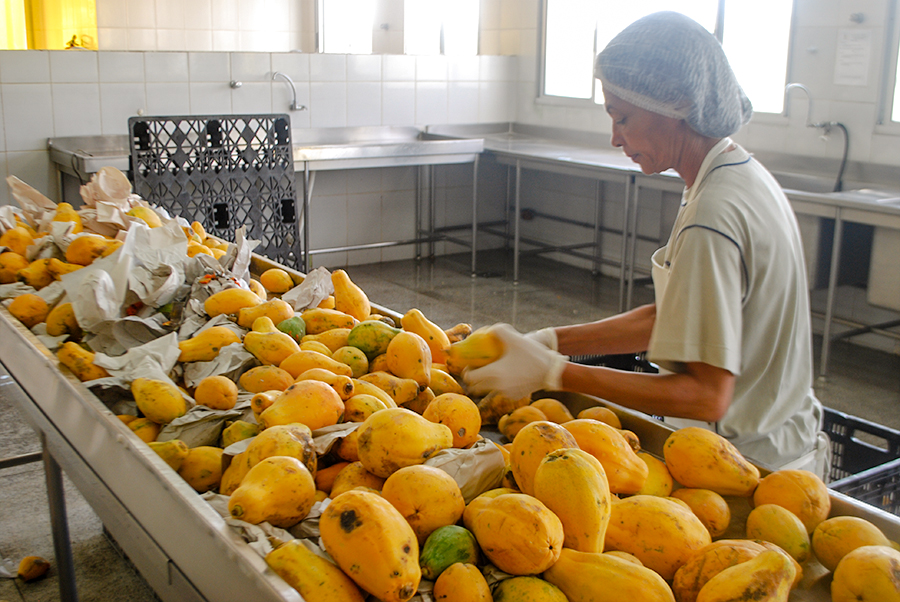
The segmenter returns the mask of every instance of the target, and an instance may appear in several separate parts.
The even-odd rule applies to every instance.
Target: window
[[[480,4],[478,0],[404,0],[404,52],[408,54],[423,55],[434,54],[457,55],[476,55],[478,50],[478,37]]]
[[[781,113],[783,108],[793,3],[782,0],[761,0],[751,3],[740,0],[652,0],[630,3],[590,0],[544,0],[544,39],[542,69],[542,97],[602,104],[602,94],[593,76],[594,56],[619,32],[632,22],[648,14],[661,10],[676,10],[690,17],[715,34],[717,21],[723,24],[719,37],[739,81],[752,101],[757,112]],[[720,4],[724,13],[719,16]]]
[[[319,51],[326,53],[347,54],[372,54],[372,38],[374,18],[375,0],[321,0],[319,18],[321,37],[319,41]]]

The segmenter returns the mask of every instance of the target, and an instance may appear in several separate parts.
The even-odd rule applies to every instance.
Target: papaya
[[[461,518],[466,505],[459,485],[449,474],[437,468],[420,464],[402,467],[386,478],[381,491],[382,496],[396,508],[412,527],[420,547],[424,544],[429,536],[438,528],[454,524]]]
[[[474,519],[494,498],[511,493],[522,493],[519,490],[505,487],[498,487],[484,492],[477,496],[468,503],[463,514],[463,523],[465,527],[471,530]]]
[[[280,545],[266,555],[265,559],[268,567],[299,592],[305,602],[364,602],[364,597],[355,583],[339,568],[321,555],[313,552],[303,540],[294,539]]]
[[[217,292],[206,299],[204,303],[204,310],[210,317],[214,317],[224,314],[231,315],[238,314],[242,308],[253,307],[262,303],[262,299],[254,293],[246,289],[234,287]]]
[[[671,433],[664,444],[664,458],[667,466],[674,479],[685,487],[705,489],[709,489],[722,495],[751,496],[759,483],[760,472],[753,464],[746,460],[733,444],[719,434],[700,427],[685,427]]]
[[[513,441],[510,456],[510,462],[515,480],[522,492],[530,495],[534,495],[534,480],[538,467],[545,456],[552,451],[569,448],[578,448],[579,444],[569,431],[554,423],[548,421],[532,422],[521,429]]]
[[[178,471],[181,465],[189,452],[188,446],[181,440],[174,439],[169,441],[161,442],[154,441],[148,443],[149,447],[159,455],[173,470]]]
[[[29,246],[34,242],[32,234],[23,226],[15,226],[0,235],[0,247],[6,247],[12,252],[24,257]]]
[[[85,267],[80,265],[67,263],[51,257],[47,264],[47,270],[55,280],[60,280],[64,275]]]
[[[611,492],[618,494],[634,494],[642,488],[649,474],[649,469],[646,463],[640,459],[624,437],[614,428],[597,420],[587,419],[577,419],[560,425],[570,432],[578,443],[579,447],[597,458],[604,467]]]
[[[279,298],[275,298],[268,301],[264,301],[256,305],[242,308],[238,311],[238,316],[237,321],[238,325],[244,328],[251,328],[255,320],[260,317],[266,316],[276,325],[291,319],[294,315],[293,307],[288,303]],[[279,331],[283,332],[279,327]]]
[[[479,411],[482,419],[482,423],[486,425],[496,425],[501,418],[505,415],[511,413],[517,408],[529,405],[531,401],[530,395],[517,399],[511,398],[497,391],[491,391],[478,402]]]
[[[834,572],[831,587],[832,602],[900,602],[900,552],[888,546],[862,546],[848,553],[840,562]]]
[[[419,392],[419,384],[413,379],[399,377],[389,372],[377,371],[360,376],[358,380],[372,384],[388,394],[396,405],[401,405],[414,400],[417,396]]]
[[[351,328],[333,328],[317,334],[306,334],[300,342],[313,341],[319,342],[329,349],[329,353],[332,354],[338,349],[347,345],[348,338]]]
[[[459,374],[465,368],[476,368],[484,366],[498,359],[503,354],[503,345],[498,337],[486,329],[479,329],[461,341],[451,344],[446,354],[446,363],[452,374]]]
[[[556,399],[550,398],[542,398],[532,402],[530,405],[542,411],[547,420],[560,424],[567,422],[574,419],[574,417],[569,410],[563,403]]]
[[[333,499],[321,516],[319,524],[322,541],[326,550],[341,568],[357,585],[383,602],[405,602],[415,595],[421,579],[418,544],[413,530],[402,516],[390,503],[374,493],[363,491],[347,491]]]
[[[70,232],[72,234],[80,233],[83,229],[82,221],[80,216],[75,210],[71,204],[64,202],[59,202],[52,219],[53,222],[71,222],[73,226]]]
[[[672,496],[685,502],[693,512],[710,532],[711,537],[716,538],[725,533],[731,521],[731,510],[726,500],[719,494],[711,490],[705,489],[680,488],[672,492]]]
[[[433,594],[436,601],[443,602],[492,602],[493,598],[490,589],[484,576],[475,564],[468,563],[455,563],[443,571],[438,577],[433,586]]]
[[[423,463],[432,455],[441,450],[452,447],[452,434],[447,426],[430,422],[414,412],[403,408],[391,408],[371,414],[358,429],[359,433],[358,447],[360,460],[367,470],[385,479],[404,466],[410,466]]]
[[[161,429],[160,425],[145,417],[137,418],[127,423],[128,428],[141,440],[147,443],[155,441],[159,434]]]
[[[223,474],[222,463],[223,449],[212,446],[199,446],[190,449],[187,455],[182,462],[177,472],[197,493],[204,493],[219,487]]]
[[[327,356],[321,353],[314,351],[300,349],[298,346],[296,351],[285,357],[278,365],[282,369],[289,373],[295,379],[308,370],[316,368],[324,369],[339,375],[349,377],[353,376],[350,367]]]
[[[223,472],[220,480],[219,493],[223,495],[230,496],[237,488],[250,469],[247,457],[246,450],[236,455],[232,458],[230,463]]]
[[[264,365],[255,367],[245,371],[239,378],[238,383],[242,389],[251,393],[258,393],[266,391],[277,390],[282,391],[294,383],[294,378],[291,374],[277,366],[269,365]]]
[[[672,581],[672,587],[678,602],[695,602],[701,588],[713,577],[725,569],[750,560],[767,549],[758,542],[741,539],[723,539],[711,543],[695,553],[676,572]]]
[[[147,418],[159,424],[167,424],[176,418],[184,415],[187,411],[187,404],[180,390],[172,383],[160,380],[144,378],[138,378],[131,382],[131,390],[138,408]]]
[[[314,478],[317,489],[325,492],[326,493],[330,493],[335,480],[337,476],[342,469],[350,464],[349,462],[337,462],[325,468],[317,468]]]
[[[41,289],[52,283],[55,279],[53,275],[49,270],[50,258],[42,258],[30,262],[28,266],[18,271],[16,275],[18,281],[22,282],[36,289]]]
[[[82,233],[73,239],[66,249],[65,254],[65,258],[66,262],[84,266],[89,265],[98,258],[105,256],[120,246],[121,242],[98,235]]]
[[[564,547],[583,552],[601,553],[610,517],[612,502],[604,470],[598,459],[579,449],[564,448],[547,453],[539,464],[534,476],[534,495],[559,517],[564,528]]]
[[[245,335],[243,341],[245,349],[255,356],[261,363],[280,366],[283,361],[293,354],[300,351],[299,346],[293,338],[277,329],[270,318],[263,316],[254,320],[252,330]]]
[[[232,517],[255,525],[265,521],[279,528],[290,528],[306,517],[315,501],[315,486],[313,477],[301,461],[295,458],[286,456],[273,456],[264,459],[250,468],[238,487],[229,497],[228,508]]]
[[[605,544],[609,549],[620,550],[633,554],[647,567],[657,572],[666,580],[671,580],[679,567],[689,560],[693,554],[711,542],[709,531],[687,506],[665,498],[647,495],[636,495],[614,502],[606,535]]]
[[[348,336],[347,344],[363,351],[370,362],[377,356],[385,353],[390,342],[401,330],[378,320],[369,319],[352,326]]]
[[[710,579],[699,592],[696,602],[724,602],[732,600],[748,599],[765,600],[773,602],[787,602],[796,572],[795,568],[787,555],[773,551],[765,551],[747,562],[725,569]]]
[[[67,302],[58,305],[51,310],[47,316],[46,323],[47,334],[53,336],[59,336],[67,334],[74,339],[81,339],[82,331],[77,321],[72,304]]]
[[[855,549],[864,546],[889,546],[890,542],[879,528],[869,521],[860,517],[848,516],[837,516],[826,519],[817,525],[811,537],[812,550],[819,562],[830,571],[834,571],[844,556]]]
[[[226,424],[222,431],[222,446],[224,450],[231,445],[240,441],[256,437],[260,432],[260,428],[258,424],[252,423],[242,420],[237,420]]]
[[[516,408],[516,409],[500,418],[497,424],[497,428],[509,441],[513,441],[517,435],[526,425],[537,422],[548,422],[547,416],[539,408],[529,405]]]
[[[798,516],[806,528],[808,533],[812,534],[818,524],[828,518],[831,508],[831,500],[828,488],[817,475],[809,471],[801,470],[783,469],[768,474],[761,480],[753,493],[753,505],[758,506],[770,503],[780,505]]]
[[[284,270],[280,268],[269,268],[260,275],[259,281],[265,288],[269,292],[277,294],[282,294],[291,290],[294,286],[293,278]]]
[[[302,311],[301,318],[305,321],[307,334],[320,334],[328,330],[336,328],[348,328],[352,329],[359,321],[353,316],[334,309],[313,308]]]
[[[431,399],[422,413],[424,418],[432,422],[446,425],[453,435],[453,448],[464,448],[474,443],[478,440],[481,427],[481,417],[476,404],[467,396],[455,393],[445,393]]]
[[[519,576],[502,580],[496,584],[493,593],[493,602],[567,602],[567,597],[558,587],[541,578],[533,576]]]
[[[22,558],[17,568],[17,577],[24,582],[29,582],[34,581],[42,577],[48,573],[50,569],[50,563],[45,559],[38,556],[31,555]]]
[[[304,380],[316,380],[324,382],[332,387],[344,402],[355,394],[355,387],[351,377],[344,375],[340,375],[323,368],[312,368],[300,374],[294,381],[297,382]]]
[[[355,462],[359,461],[358,446],[358,439],[359,433],[357,428],[341,438],[336,448],[333,448],[334,453],[342,460],[349,462]]]
[[[317,456],[312,434],[310,428],[304,424],[294,423],[283,425],[276,425],[265,429],[252,439],[246,449],[247,463],[251,468],[266,458],[276,456],[284,456],[296,458],[305,466],[311,475],[315,476],[317,469]]]
[[[344,415],[344,422],[363,422],[371,415],[375,412],[385,409],[388,407],[381,399],[369,394],[357,394],[348,398],[344,403],[345,408]]]
[[[149,228],[154,228],[162,226],[162,222],[160,216],[152,209],[148,207],[137,205],[128,210],[126,214],[130,216],[135,217],[143,221]]]
[[[10,251],[0,252],[0,284],[8,284],[16,282],[16,276],[18,271],[28,266],[29,262],[23,255]]]
[[[351,374],[353,378],[358,378],[370,371],[368,357],[359,349],[353,346],[345,345],[334,350],[331,356],[333,360],[346,364],[351,370]]]
[[[385,479],[377,476],[366,470],[362,463],[357,460],[356,461],[344,462],[345,466],[335,475],[330,490],[330,497],[333,499],[345,492],[356,489],[361,487],[373,491],[380,491],[384,485]]]
[[[400,407],[403,407],[411,410],[421,415],[423,414],[430,403],[435,397],[433,392],[428,386],[423,389],[420,389],[418,393],[414,399],[408,402],[403,403]]]
[[[433,363],[430,377],[429,386],[437,396],[447,393],[465,394],[465,390],[455,378],[445,371],[435,367],[436,365]]]
[[[260,413],[259,420],[264,429],[279,425],[283,425],[298,422],[307,426],[312,430],[336,424],[341,420],[344,408],[343,403],[338,394],[326,383],[314,380],[297,381],[279,395],[271,405]]]
[[[543,575],[544,579],[558,587],[565,595],[569,602],[619,602],[625,600],[648,602],[675,602],[672,590],[659,574],[640,565],[609,554],[581,551],[564,547],[557,562],[546,570]]]
[[[617,414],[607,407],[601,406],[591,406],[579,412],[576,418],[583,419],[594,419],[619,429],[623,428],[621,422]]]
[[[367,319],[371,312],[371,307],[370,302],[363,290],[352,281],[344,270],[339,269],[332,272],[331,277],[334,289],[334,301],[336,310],[352,316],[359,321],[363,321]]]
[[[306,326],[304,321],[298,316],[294,315],[279,322],[272,321],[275,323],[278,330],[290,336],[299,344],[306,335]]]
[[[110,376],[106,369],[96,365],[93,362],[95,354],[72,341],[66,341],[59,349],[56,354],[59,361],[83,382],[89,381]]]
[[[205,377],[201,380],[195,389],[194,394],[194,399],[197,404],[205,406],[215,410],[229,410],[235,407],[238,396],[238,387],[232,380],[223,375],[213,375]]]
[[[300,342],[300,349],[303,350],[314,351],[323,355],[330,358],[331,356],[331,350],[324,344],[320,342],[313,340],[308,340]]]
[[[403,330],[417,334],[424,340],[430,349],[433,362],[444,363],[446,359],[447,350],[451,344],[446,333],[438,326],[426,318],[424,314],[418,308],[413,308],[406,312],[400,322]]]
[[[674,486],[674,480],[668,470],[664,462],[655,456],[645,451],[637,451],[637,456],[648,466],[648,475],[643,485],[636,493],[638,494],[657,495],[663,497],[671,496]]]
[[[564,539],[563,526],[558,517],[536,498],[520,493],[510,493],[491,498],[471,517],[471,524],[467,525],[477,539],[480,548],[489,561],[501,570],[514,575],[535,575],[544,572],[558,560]]]
[[[283,391],[277,389],[256,393],[251,399],[251,409],[258,424],[261,413],[273,404],[275,400],[279,398],[283,392]]]
[[[422,547],[419,561],[423,577],[430,580],[435,580],[447,569],[453,564],[460,563],[475,565],[479,563],[480,553],[477,542],[473,534],[463,527],[454,524],[440,527],[432,532],[427,538]]]
[[[182,362],[211,361],[217,357],[222,348],[228,345],[241,342],[240,337],[232,330],[224,326],[213,326],[201,331],[189,339],[179,342],[180,355],[178,361]]]
[[[782,548],[798,562],[802,564],[810,557],[811,547],[810,538],[801,520],[791,512],[783,507],[775,504],[764,504],[751,510],[746,520],[746,535],[748,539],[768,541]]]
[[[48,316],[49,308],[45,300],[40,296],[30,293],[24,293],[16,296],[7,308],[11,314],[29,329],[45,321]]]
[[[391,340],[385,353],[389,371],[401,378],[413,379],[421,388],[429,385],[432,361],[431,351],[424,339],[416,333],[401,331]]]

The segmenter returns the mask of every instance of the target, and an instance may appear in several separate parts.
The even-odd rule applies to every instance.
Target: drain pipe
[[[833,190],[835,192],[839,192],[843,190],[843,175],[845,170],[848,157],[849,145],[849,135],[847,127],[842,123],[833,121],[827,122],[813,122],[811,119],[813,111],[813,101],[812,96],[809,90],[805,85],[798,83],[788,83],[785,88],[784,102],[785,110],[785,115],[787,114],[788,100],[792,89],[796,88],[805,92],[808,100],[808,108],[806,122],[806,127],[818,128],[823,130],[823,137],[828,136],[831,132],[833,128],[838,128],[842,131],[844,140],[842,157],[836,181]]]

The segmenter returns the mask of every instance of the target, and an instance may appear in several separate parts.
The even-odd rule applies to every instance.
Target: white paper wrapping
[[[282,299],[291,305],[298,312],[311,307],[315,307],[335,292],[329,271],[323,267],[318,267],[306,275],[302,283],[282,295]]]

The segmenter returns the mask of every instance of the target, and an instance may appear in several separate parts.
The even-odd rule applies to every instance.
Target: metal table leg
[[[473,164],[473,179],[472,202],[472,232],[471,255],[471,275],[474,279],[476,275],[477,237],[478,223],[477,199],[478,167],[479,155],[476,155]]]
[[[303,259],[304,273],[308,274],[311,269],[310,244],[309,238],[310,234],[309,222],[310,222],[309,216],[311,201],[311,196],[310,175],[309,162],[304,162],[303,183]]]
[[[65,602],[77,602],[78,598],[75,577],[74,564],[68,529],[62,475],[61,469],[48,450],[45,436],[42,432],[41,438],[48,499],[55,555],[59,578],[60,599]]]
[[[623,212],[622,225],[622,237],[620,254],[621,254],[619,282],[619,313],[625,311],[625,288],[626,280],[628,239],[629,233],[629,219],[632,190],[634,179],[632,176],[628,176],[625,181],[625,188]]]
[[[519,258],[520,228],[520,199],[521,177],[521,164],[519,160],[516,161],[516,177],[514,201],[514,258],[513,281],[514,286],[518,284]]]
[[[833,318],[834,300],[838,277],[841,252],[842,224],[841,207],[836,207],[835,222],[827,293],[820,365],[820,377],[826,376],[831,342],[831,327]]]
[[[625,309],[628,310],[632,309],[634,281],[634,274],[636,259],[636,253],[638,233],[638,209],[640,194],[640,189],[639,185],[636,181],[633,190],[633,194],[634,198],[631,210],[632,215],[630,220],[631,234],[631,244],[628,262],[627,286],[626,305]]]

